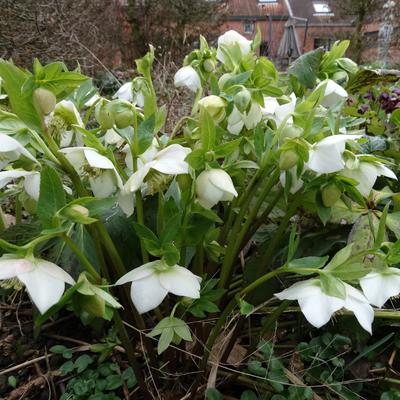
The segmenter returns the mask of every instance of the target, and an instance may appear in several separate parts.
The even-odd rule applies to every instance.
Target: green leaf
[[[399,108],[395,110],[394,110],[391,115],[390,118],[390,122],[400,127],[400,108]]]
[[[214,147],[216,136],[216,131],[214,121],[206,109],[202,107],[200,113],[200,128],[202,145],[204,151],[208,151]]]
[[[354,243],[351,243],[345,247],[335,254],[335,255],[325,268],[327,269],[333,269],[341,265],[351,256]]]
[[[252,71],[248,71],[235,75],[227,80],[224,85],[223,88],[225,90],[230,87],[236,85],[244,85],[252,74]]]
[[[307,88],[314,88],[318,74],[321,61],[324,53],[322,49],[317,49],[301,56],[289,67],[288,71],[289,75],[295,76],[301,84]]]
[[[160,354],[164,352],[169,346],[173,339],[174,335],[174,329],[170,327],[171,328],[164,328],[162,332],[158,343],[157,350],[158,354]]]
[[[42,169],[40,176],[40,194],[37,207],[37,214],[44,228],[49,228],[54,227],[53,218],[56,212],[66,205],[65,194],[61,180],[56,170],[48,166]]]
[[[17,379],[14,377],[16,376],[10,375],[7,380],[8,385],[15,389],[17,386]]]
[[[76,371],[78,374],[84,371],[88,366],[94,362],[93,358],[90,356],[86,354],[83,354],[76,359],[74,363],[74,367],[76,370]]]
[[[61,376],[67,375],[68,374],[74,371],[74,362],[71,360],[70,360],[61,365],[60,370]]]
[[[177,264],[180,258],[180,253],[174,243],[165,243],[162,247],[162,254],[163,258],[165,261],[169,266],[173,266]]]
[[[182,320],[177,318],[171,318],[171,321],[173,325],[174,332],[181,338],[186,341],[192,341],[191,333],[189,328],[187,324]]]
[[[344,285],[342,281],[339,279],[330,274],[322,274],[320,277],[321,287],[323,292],[327,295],[344,299],[346,298],[346,290]]]
[[[386,222],[389,209],[390,205],[390,203],[388,203],[385,207],[381,215],[378,228],[378,231],[376,235],[374,246],[376,249],[380,248],[385,238],[386,226]]]
[[[22,94],[21,90],[25,82],[29,77],[29,73],[23,71],[10,62],[0,59],[0,76],[3,80],[2,84],[8,95],[12,111],[24,122],[33,129],[40,131],[41,127],[41,120],[33,104],[32,97],[32,92],[28,93]]]
[[[254,310],[254,306],[251,304],[242,299],[239,299],[240,312],[241,314],[246,316],[247,318]]]
[[[114,390],[122,386],[123,382],[122,377],[121,375],[113,374],[115,375],[110,375],[106,377],[106,390]]]
[[[362,263],[355,263],[347,264],[345,263],[330,271],[333,276],[339,279],[346,281],[354,281],[359,279],[366,275],[370,272],[371,268],[367,267]]]
[[[128,388],[131,389],[137,384],[137,379],[132,368],[130,367],[123,371],[121,376],[124,381],[125,381]]]
[[[223,396],[222,395],[217,389],[213,388],[208,388],[206,391],[205,396],[206,400],[223,400]]]
[[[302,268],[319,269],[323,267],[329,258],[329,256],[320,257],[311,256],[298,259],[293,260],[288,263],[288,267],[291,268]],[[311,273],[309,272],[305,273],[299,272],[299,274],[305,274],[307,275]]]
[[[258,396],[252,391],[251,390],[247,390],[243,392],[240,398],[240,400],[258,400]]]
[[[399,211],[387,215],[386,220],[386,225],[395,235],[397,239],[400,239],[400,211]]]
[[[154,138],[154,134],[155,126],[156,121],[155,114],[152,114],[151,116],[139,124],[138,131],[139,150],[139,154],[141,154],[145,152],[151,144]]]

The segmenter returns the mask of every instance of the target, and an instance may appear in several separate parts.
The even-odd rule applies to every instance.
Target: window
[[[245,22],[244,25],[244,33],[249,34],[255,33],[254,32],[254,23],[252,22]]]
[[[315,2],[313,3],[314,11],[314,16],[333,16],[334,14],[332,12],[330,7],[328,3],[322,2]]]

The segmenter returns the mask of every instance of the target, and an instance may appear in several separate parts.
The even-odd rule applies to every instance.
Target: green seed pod
[[[47,115],[51,113],[54,109],[56,105],[56,96],[50,91],[46,89],[42,88],[37,88],[33,93],[33,102],[37,110],[43,115]]]
[[[98,123],[103,130],[107,130],[113,128],[114,124],[114,119],[110,109],[107,105],[101,104],[99,104],[96,108],[95,113],[95,117]]]
[[[336,184],[332,183],[329,184],[323,188],[321,193],[323,205],[326,207],[331,207],[340,199],[341,195],[342,194],[340,189],[338,188]]]
[[[248,108],[251,102],[251,94],[248,90],[244,88],[234,96],[233,100],[235,105],[238,109],[241,112],[245,112]]]
[[[287,170],[293,167],[298,163],[299,157],[297,153],[293,150],[287,150],[283,152],[282,152],[280,156],[279,163],[279,168],[283,171]]]
[[[126,128],[134,123],[134,115],[132,111],[130,110],[126,110],[124,111],[115,113],[114,116],[115,123],[117,127],[117,128],[122,129]]]
[[[282,139],[285,138],[293,138],[300,137],[303,133],[303,128],[295,126],[296,125],[286,124],[282,131],[281,135]]]

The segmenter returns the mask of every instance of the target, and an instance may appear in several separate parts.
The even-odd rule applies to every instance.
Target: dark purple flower
[[[358,109],[358,113],[363,114],[367,111],[369,110],[369,105],[367,104],[363,104],[361,105],[360,105]]]
[[[397,95],[400,96],[400,88],[397,88],[397,87],[393,89],[392,92]]]

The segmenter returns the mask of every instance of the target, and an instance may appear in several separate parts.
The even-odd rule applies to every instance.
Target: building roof
[[[229,0],[227,5],[226,14],[226,19],[237,19],[240,17],[264,17],[269,15],[281,17],[284,16],[288,17],[289,13],[286,4],[286,0],[277,0],[273,2],[262,1],[256,0]]]

